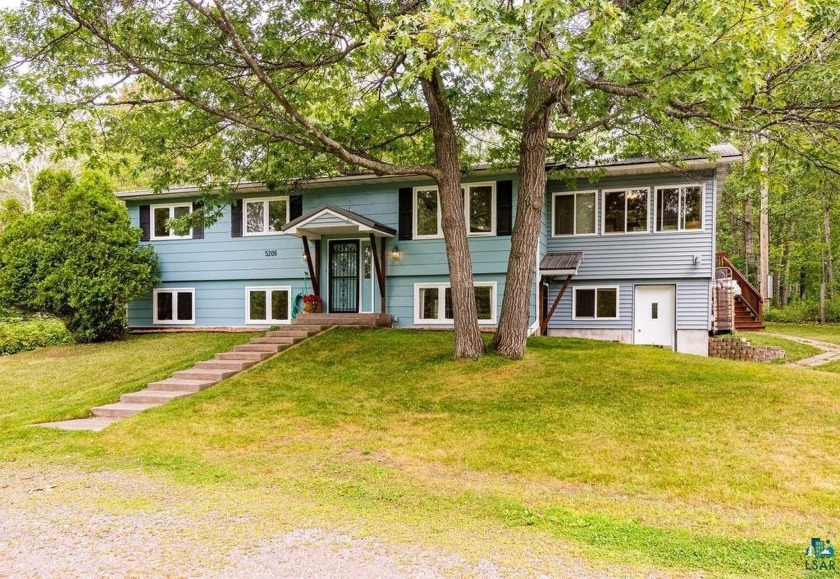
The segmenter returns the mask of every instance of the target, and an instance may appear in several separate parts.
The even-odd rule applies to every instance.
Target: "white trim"
[[[705,182],[699,183],[688,183],[668,185],[659,185],[654,187],[653,209],[654,219],[652,233],[659,235],[662,234],[677,233],[681,234],[686,233],[699,233],[706,232],[707,226],[705,213],[706,207],[706,189]],[[678,218],[678,228],[671,230],[660,230],[657,228],[659,216],[658,211],[658,192],[665,189],[679,189]],[[701,192],[701,205],[700,210],[701,228],[695,229],[686,229],[680,224],[684,220],[683,209],[684,189],[689,187],[699,187]]]
[[[607,236],[643,235],[651,233],[651,199],[652,195],[650,186],[602,189],[600,193],[601,201],[601,236]],[[641,231],[627,231],[627,198],[626,193],[630,191],[646,191],[647,195],[647,204],[645,213],[646,223],[646,229]],[[625,225],[625,231],[619,231],[607,232],[605,227],[606,221],[606,205],[605,196],[610,193],[625,193],[624,203]]]
[[[195,317],[196,305],[195,288],[166,287],[168,288],[157,288],[153,289],[153,302],[152,306],[153,320],[153,325],[195,325],[196,322]],[[192,306],[192,320],[179,320],[175,319],[177,311],[177,293],[190,293],[192,296]],[[172,304],[173,310],[172,312],[173,320],[158,320],[158,297],[159,293],[171,293],[176,294],[173,298]]]
[[[467,232],[468,237],[488,237],[497,235],[496,227],[497,221],[497,190],[496,181],[491,182],[462,183],[462,189],[464,197],[465,216]],[[471,224],[471,214],[470,216],[471,208],[470,189],[474,187],[491,187],[491,230],[488,232],[473,232],[470,230]]]
[[[425,283],[419,282],[414,284],[414,325],[421,326],[453,326],[453,320],[445,318],[445,294],[444,290],[451,287],[451,283],[445,282],[435,282]],[[428,319],[419,317],[422,311],[422,307],[420,303],[420,289],[437,289],[439,293],[439,310],[437,319]],[[493,281],[491,282],[474,282],[474,287],[491,287],[491,293],[490,299],[491,303],[491,318],[484,320],[478,320],[479,325],[493,325],[497,323],[497,307],[498,303],[497,288],[497,283]]]
[[[620,286],[614,285],[587,285],[583,286],[574,286],[572,293],[572,320],[616,320],[620,319]],[[612,290],[614,289],[616,293],[616,317],[601,317],[597,316],[598,304],[598,290]],[[595,290],[594,316],[576,316],[576,296],[578,290]]]
[[[189,232],[185,235],[178,236],[173,233],[172,229],[168,229],[169,234],[165,236],[157,236],[155,233],[155,209],[168,209],[170,219],[174,218],[175,209],[179,207],[186,207],[189,209],[188,214],[192,213],[193,209],[193,202],[186,202],[184,203],[177,203],[150,205],[150,226],[149,237],[151,241],[191,239],[193,234],[193,228],[190,228]]]
[[[292,303],[291,286],[245,286],[245,324],[266,325],[291,324]],[[251,292],[257,291],[261,291],[267,294],[272,291],[279,291],[287,291],[288,298],[287,300],[288,308],[286,320],[278,319],[252,320],[250,317],[250,302]],[[266,294],[266,312],[268,316],[271,312],[270,300]]]
[[[443,238],[442,229],[442,216],[439,190],[437,186],[431,186],[423,187],[413,187],[412,208],[413,219],[412,234],[412,239],[438,239]],[[430,192],[434,192],[437,199],[437,233],[432,235],[431,234],[421,235],[418,232],[418,191]]]
[[[281,230],[274,231],[269,231],[269,202],[281,201],[285,202],[286,208],[286,215],[283,225],[289,222],[289,196],[277,196],[277,197],[243,198],[242,219],[242,237],[262,236],[285,235]],[[259,232],[248,232],[248,203],[252,204],[261,203],[264,205],[263,212],[263,226],[264,230]]]
[[[592,190],[572,191],[553,192],[551,198],[551,238],[590,237],[598,235],[598,220],[597,218],[599,206],[599,196],[597,188]],[[577,227],[576,196],[581,194],[594,194],[595,198],[595,223],[594,221],[595,231],[592,233],[584,233],[580,234],[576,233]],[[555,234],[556,214],[556,205],[555,198],[559,196],[566,196],[571,195],[575,196],[574,202],[573,219],[573,233],[569,234]]]

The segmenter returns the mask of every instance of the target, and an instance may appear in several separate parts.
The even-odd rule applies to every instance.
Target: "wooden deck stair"
[[[716,255],[716,265],[720,268],[727,268],[731,271],[732,279],[736,281],[741,290],[741,295],[736,295],[734,300],[735,312],[735,318],[734,323],[736,331],[756,331],[765,329],[763,321],[763,299],[760,293],[748,280],[743,274],[729,259],[727,253],[721,252]]]
[[[246,344],[235,346],[232,351],[217,354],[213,359],[196,363],[192,368],[176,372],[169,378],[148,384],[145,389],[122,395],[119,402],[92,408],[93,418],[88,418],[41,424],[40,426],[71,430],[101,430],[112,423],[166,403],[172,400],[193,394],[208,388],[274,356],[288,348],[326,330],[336,326],[371,328],[391,325],[391,316],[376,314],[307,314],[292,321],[291,325],[280,330],[267,332]]]

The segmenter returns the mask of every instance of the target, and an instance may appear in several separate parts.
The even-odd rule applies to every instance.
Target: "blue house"
[[[323,297],[324,311],[335,314],[386,313],[396,327],[443,328],[452,325],[448,275],[437,190],[433,182],[420,178],[361,175],[314,180],[293,191],[268,189],[261,183],[242,183],[236,189],[236,199],[217,222],[179,237],[167,227],[167,220],[194,211],[200,195],[196,187],[176,187],[158,195],[146,190],[121,192],[134,225],[143,229],[143,242],[154,245],[162,266],[162,281],[149,297],[129,305],[129,325],[134,328],[262,328],[291,322],[297,295],[315,293]],[[532,333],[616,340],[627,343],[659,345],[705,356],[713,318],[712,293],[715,269],[716,204],[726,166],[742,157],[732,146],[720,146],[712,158],[687,159],[683,168],[668,168],[646,158],[582,166],[577,184],[549,180],[535,269],[531,315]],[[518,186],[515,173],[480,166],[462,179],[480,325],[491,328],[497,324],[503,295]]]

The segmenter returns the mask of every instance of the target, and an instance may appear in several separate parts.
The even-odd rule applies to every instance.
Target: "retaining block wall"
[[[774,346],[753,346],[744,338],[713,338],[709,340],[709,356],[734,360],[742,360],[760,362],[769,362],[785,356],[785,352],[782,348]]]

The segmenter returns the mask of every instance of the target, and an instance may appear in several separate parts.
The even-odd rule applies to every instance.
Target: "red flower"
[[[322,299],[321,297],[314,294],[308,294],[303,297],[303,300],[305,304],[316,303],[322,303]]]

